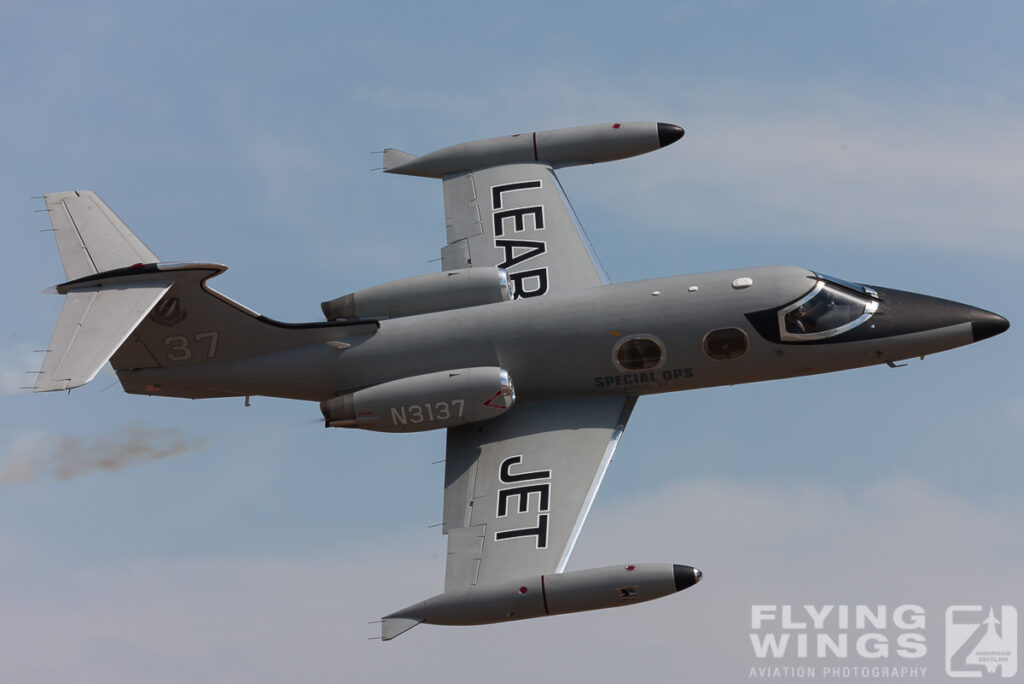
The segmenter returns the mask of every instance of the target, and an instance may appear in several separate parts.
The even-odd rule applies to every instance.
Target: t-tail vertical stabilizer
[[[56,291],[66,298],[34,388],[36,392],[73,389],[90,381],[141,321],[172,286],[172,282],[155,267],[156,257],[96,194],[88,191],[72,191],[43,195],[68,281],[56,287]]]
[[[93,192],[77,191],[44,195],[68,281],[53,289],[67,296],[34,388],[36,392],[73,389],[90,381],[109,360],[126,392],[198,398],[257,394],[256,380],[270,382],[266,373],[255,373],[252,365],[263,370],[258,361],[232,367],[229,363],[305,345],[321,345],[337,354],[340,339],[375,334],[378,322],[368,319],[297,324],[274,322],[206,286],[206,281],[227,269],[216,263],[159,263],[156,257]],[[305,397],[303,382],[284,369],[275,382],[263,386],[276,396]],[[323,401],[331,397],[330,392],[321,392],[307,398]]]

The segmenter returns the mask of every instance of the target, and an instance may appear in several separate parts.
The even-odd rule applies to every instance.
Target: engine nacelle
[[[413,432],[452,427],[498,417],[514,405],[515,393],[507,372],[497,367],[477,367],[432,373],[395,380],[345,394],[319,404],[327,427],[357,428],[388,432]]]
[[[508,277],[504,270],[496,267],[480,267],[452,270],[440,273],[417,276],[387,283],[362,290],[322,303],[321,308],[327,320],[359,318],[394,318],[500,302],[511,300]]]

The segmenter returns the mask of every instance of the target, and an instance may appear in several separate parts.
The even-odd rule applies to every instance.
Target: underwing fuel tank
[[[390,148],[383,151],[383,170],[387,173],[436,178],[441,178],[446,175],[505,164],[542,163],[557,168],[618,160],[650,152],[672,144],[684,135],[683,129],[673,124],[650,122],[623,122],[588,125],[472,141],[437,150],[418,157]]]
[[[622,606],[651,600],[672,594],[692,586],[702,579],[701,571],[688,565],[653,563],[621,565],[563,573],[544,575],[483,585],[470,586],[443,593],[382,618],[382,640],[390,640],[421,623],[441,625],[477,625]]]

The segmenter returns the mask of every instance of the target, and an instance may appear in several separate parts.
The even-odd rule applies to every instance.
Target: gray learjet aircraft
[[[326,322],[287,324],[268,319],[214,291],[206,282],[226,269],[213,263],[162,263],[92,191],[72,191],[44,195],[67,280],[54,289],[67,296],[34,390],[68,390],[89,382],[109,359],[127,393],[192,398],[262,395],[319,402],[327,426],[398,432],[447,429],[442,533],[448,536],[444,592],[382,618],[382,639],[393,638],[421,622],[451,625],[480,624],[639,603],[687,588],[702,578],[696,567],[674,564],[632,564],[563,573],[634,404],[640,395],[832,372],[931,354],[991,337],[1008,329],[1006,318],[971,306],[904,291],[858,284],[797,267],[761,267],[612,284],[605,278],[569,208],[554,169],[620,159],[663,148],[683,137],[681,127],[660,123],[614,123],[555,130],[464,143],[417,157],[391,149],[383,150],[384,172],[442,179],[447,239],[442,251],[442,272],[379,285],[322,303]]]

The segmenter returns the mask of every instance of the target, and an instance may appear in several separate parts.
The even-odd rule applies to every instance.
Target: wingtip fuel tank
[[[448,147],[417,157],[389,148],[383,152],[383,170],[388,173],[438,178],[471,170],[507,164],[530,163],[541,163],[556,167],[590,164],[618,160],[650,152],[674,143],[684,135],[683,129],[677,125],[653,122],[621,122],[580,126],[472,141]]]
[[[478,625],[630,605],[663,597],[693,586],[702,579],[701,571],[689,565],[661,563],[621,565],[563,573],[543,575],[482,585],[475,585],[443,593],[386,616],[382,620],[382,640],[390,640],[421,623],[441,625]]]

